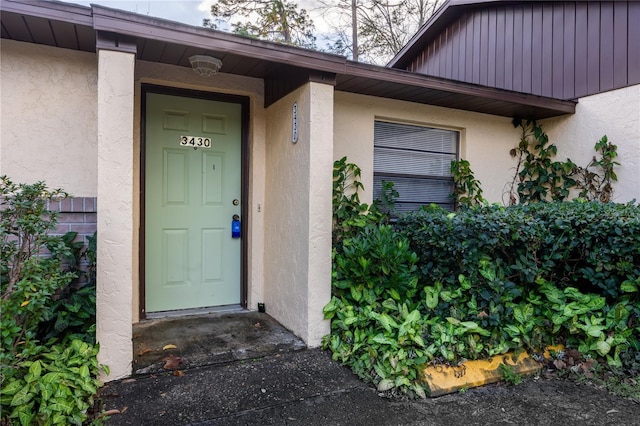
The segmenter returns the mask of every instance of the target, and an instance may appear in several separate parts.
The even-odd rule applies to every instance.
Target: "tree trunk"
[[[352,34],[352,59],[357,62],[359,57],[358,52],[359,47],[358,46],[358,30],[357,9],[357,0],[351,0]]]

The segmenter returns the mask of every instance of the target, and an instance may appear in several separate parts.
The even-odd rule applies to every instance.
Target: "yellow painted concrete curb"
[[[522,375],[532,375],[541,369],[542,364],[533,359],[529,354],[523,351],[516,357],[514,353],[509,353],[498,355],[486,360],[477,360],[467,361],[458,366],[438,365],[430,365],[424,369],[424,377],[430,389],[430,396],[435,397],[451,393],[500,381],[502,377],[499,371],[500,365],[504,364],[512,367],[514,373]],[[561,345],[548,347],[543,356],[548,359],[550,355],[550,350],[556,351],[564,349]]]

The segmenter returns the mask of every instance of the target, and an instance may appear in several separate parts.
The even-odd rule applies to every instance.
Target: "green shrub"
[[[433,206],[399,219],[398,226],[408,237],[420,260],[418,267],[423,281],[454,283],[461,273],[473,281],[479,277],[478,263],[485,258],[489,258],[505,271],[510,280],[526,289],[531,288],[538,277],[557,284],[561,288],[572,286],[586,293],[597,292],[613,301],[623,293],[620,286],[629,280],[633,281],[640,277],[640,207],[633,204],[608,204],[593,202],[569,202],[565,203],[540,203],[507,207],[481,206],[453,214]]]
[[[360,377],[377,385],[379,390],[425,396],[425,389],[420,377],[420,368],[426,360],[421,352],[424,345],[422,338],[423,326],[420,315],[414,306],[398,302],[415,299],[417,292],[416,255],[409,250],[408,240],[389,225],[384,225],[393,209],[386,209],[386,213],[382,213],[377,206],[371,207],[360,203],[357,192],[363,186],[357,179],[361,171],[354,164],[348,163],[346,157],[334,163],[333,211],[334,217],[332,267],[333,297],[324,310],[325,318],[331,319],[331,335],[324,337],[323,346],[331,349],[334,358],[350,366]],[[390,200],[394,197],[393,187],[386,185],[385,190]]]
[[[61,241],[61,245],[48,247],[53,257],[57,257],[62,263],[62,268],[67,272],[73,274],[74,278],[66,285],[58,289],[51,299],[49,319],[38,325],[38,340],[45,341],[52,338],[59,338],[63,337],[83,340],[88,343],[95,344],[96,309],[96,246],[97,238],[95,233],[89,238],[87,247],[83,241],[77,241],[77,232],[69,232],[56,240]],[[82,266],[83,259],[87,259],[87,265]]]
[[[471,322],[488,331],[474,342],[456,340],[444,346],[435,355],[449,362],[462,357],[473,359],[480,355],[492,355],[519,348],[536,350],[553,343],[563,343],[593,357],[605,358],[610,365],[622,367],[621,355],[628,350],[640,351],[640,207],[630,204],[620,205],[592,202],[542,203],[509,207],[485,206],[452,213],[436,208],[429,208],[398,220],[398,225],[409,239],[419,258],[420,283],[424,289],[426,314],[456,322]]]
[[[400,218],[394,226],[384,225],[385,216],[352,198],[345,197],[334,185],[334,203],[350,203],[349,207],[334,205],[334,212],[350,212],[334,222],[341,225],[334,228],[333,265],[333,297],[324,310],[325,318],[331,319],[331,334],[323,339],[323,346],[364,380],[374,383],[379,391],[423,397],[427,390],[421,373],[426,363],[454,363],[526,349],[535,354],[548,345],[561,343],[580,352],[584,358],[600,359],[623,372],[637,372],[640,347],[640,207],[631,204],[619,205],[590,202],[538,203],[508,207],[478,205],[455,214],[433,206]],[[335,164],[334,176],[344,185],[345,170],[351,169],[345,158]]]
[[[423,325],[420,313],[410,302],[415,299],[418,292],[416,269],[417,256],[409,250],[409,242],[389,225],[367,224],[357,236],[342,240],[342,250],[334,252],[334,268],[333,272],[334,294],[332,300],[324,309],[325,318],[331,319],[332,336],[325,338],[324,345],[332,350],[333,358],[349,365],[360,377],[377,385],[379,391],[398,391],[424,397],[425,392],[420,380],[420,369],[427,360],[424,356]]]
[[[29,355],[35,343],[39,325],[50,318],[50,304],[56,291],[71,282],[74,277],[72,273],[62,272],[60,260],[56,257],[43,255],[47,246],[64,252],[64,245],[61,240],[49,236],[48,232],[55,227],[57,213],[47,211],[47,203],[67,196],[60,190],[49,190],[42,181],[32,185],[15,184],[3,175],[0,187],[0,200],[2,204],[0,211],[0,243],[2,247],[0,258],[0,271],[2,277],[0,283],[1,302],[2,336],[0,360],[3,364],[16,357]]]
[[[67,196],[62,190],[49,190],[42,181],[31,185],[14,183],[4,175],[0,180],[0,243],[2,250],[0,258],[0,318],[2,325],[0,345],[1,413],[3,424],[81,424],[88,419],[88,410],[93,404],[93,397],[101,383],[97,380],[99,369],[96,356],[98,351],[95,341],[95,289],[90,287],[73,287],[78,276],[71,260],[76,258],[81,248],[73,242],[75,235],[55,237],[48,234],[55,226],[58,213],[48,211],[47,204]],[[95,257],[89,271],[95,267]]]
[[[37,351],[29,356],[27,360],[19,361],[11,368],[3,369],[3,383],[0,399],[2,406],[2,418],[24,425],[82,425],[87,419],[89,409],[93,407],[95,394],[102,384],[96,379],[100,369],[97,360],[98,347],[79,340],[72,340],[63,344],[54,345],[50,347],[38,346]]]
[[[417,290],[416,286],[417,282],[416,268],[417,256],[409,250],[409,242],[389,225],[368,224],[361,229],[359,234],[342,242],[342,250],[334,254],[334,295],[341,297],[350,302],[373,304],[389,298],[398,301],[411,299],[415,297]]]

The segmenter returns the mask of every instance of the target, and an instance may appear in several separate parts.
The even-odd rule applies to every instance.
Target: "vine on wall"
[[[616,162],[617,154],[617,146],[610,142],[605,134],[594,146],[597,154],[586,167],[577,166],[570,158],[560,162],[554,159],[557,154],[557,146],[549,141],[549,137],[535,120],[527,120],[513,119],[513,126],[521,129],[521,137],[518,145],[510,150],[510,154],[516,161],[515,171],[511,180],[506,184],[502,202],[507,205],[526,204],[547,201],[565,201],[578,191],[577,198],[590,201],[611,202],[614,190],[613,184],[618,178],[613,168],[621,163]],[[481,184],[475,177],[467,160],[452,161],[451,169],[454,180],[454,197],[460,206],[471,206],[485,203],[482,193]]]

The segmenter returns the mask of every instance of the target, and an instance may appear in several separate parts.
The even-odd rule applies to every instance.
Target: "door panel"
[[[241,274],[241,240],[231,238],[232,215],[241,215],[241,105],[237,104],[150,93],[146,97],[145,208],[145,303],[147,312],[153,312],[234,304],[240,304]],[[179,146],[182,135],[211,138],[211,148]]]
[[[164,205],[188,205],[189,186],[188,177],[188,153],[172,149],[163,149],[164,156],[163,169],[163,195]]]
[[[161,231],[163,235],[162,242],[162,250],[163,260],[162,264],[165,265],[162,277],[162,281],[167,285],[176,286],[189,286],[187,274],[189,260],[188,243],[189,237],[187,229],[165,229]]]
[[[218,154],[212,153],[205,153],[203,157],[203,181],[202,185],[203,191],[203,201],[205,205],[209,205],[220,204],[222,201],[223,175],[223,165],[222,163],[223,157]]]
[[[203,251],[204,256],[211,261],[203,263],[203,280],[209,282],[223,279],[222,270],[221,257],[219,254],[223,252],[224,248],[223,248],[225,232],[225,229],[205,229],[202,231]]]

